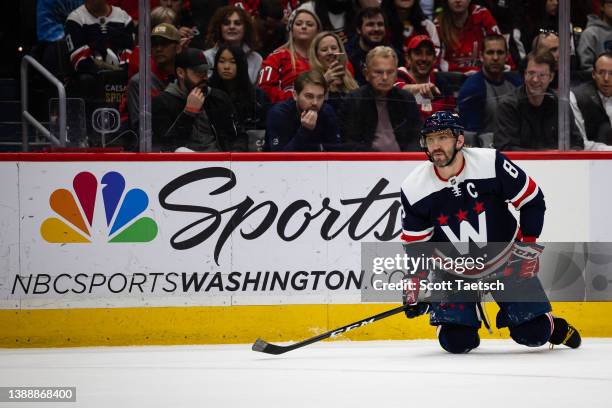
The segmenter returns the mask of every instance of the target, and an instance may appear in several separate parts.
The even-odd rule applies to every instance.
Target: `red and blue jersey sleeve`
[[[542,230],[546,207],[543,193],[535,181],[530,177],[519,167],[502,154],[497,151],[496,162],[496,176],[500,184],[501,192],[505,200],[511,204],[516,210],[520,211],[520,225],[523,237],[528,240],[539,236]]]
[[[420,214],[412,205],[407,198],[403,191],[401,192],[402,214],[402,232],[401,237],[402,241],[408,243],[423,242],[428,241],[432,238],[434,231],[434,226],[426,215]]]

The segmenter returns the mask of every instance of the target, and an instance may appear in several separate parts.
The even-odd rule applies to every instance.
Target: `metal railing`
[[[32,125],[54,145],[62,147],[66,147],[67,141],[67,121],[66,92],[63,83],[31,56],[27,55],[23,57],[21,64],[21,90],[22,112],[22,150],[26,153],[29,149],[29,142],[28,125]],[[35,69],[57,88],[58,92],[59,106],[59,115],[58,119],[59,125],[59,139],[55,136],[36,119],[32,115],[28,110],[28,85],[29,81],[28,72],[28,66],[32,66]]]

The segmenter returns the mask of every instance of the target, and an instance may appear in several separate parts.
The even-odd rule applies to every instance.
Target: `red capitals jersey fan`
[[[435,22],[441,41],[440,67],[442,71],[465,72],[479,70],[479,55],[484,37],[490,34],[502,34],[496,21],[488,9],[479,5],[471,4],[469,7],[469,13],[468,18],[464,25],[458,32],[457,40],[455,44],[449,44],[444,42],[439,17],[435,18]],[[516,66],[509,55],[506,62],[512,70]]]
[[[295,79],[300,74],[310,69],[309,60],[295,53],[293,59],[290,49],[282,47],[277,49],[272,53],[263,61],[259,75],[259,86],[267,95],[272,103],[275,103],[286,100],[292,97],[292,92]]]

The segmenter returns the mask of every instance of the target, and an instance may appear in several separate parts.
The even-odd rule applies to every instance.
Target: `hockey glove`
[[[527,279],[535,277],[539,271],[539,258],[543,251],[544,247],[533,242],[524,242],[518,241],[513,244],[511,256],[504,275],[517,274],[520,279]]]
[[[402,293],[402,298],[403,304],[407,306],[404,311],[408,318],[414,318],[427,313],[429,309],[429,303],[421,302],[418,301],[419,291],[419,285],[420,279],[416,276],[412,276],[404,279],[404,285]]]

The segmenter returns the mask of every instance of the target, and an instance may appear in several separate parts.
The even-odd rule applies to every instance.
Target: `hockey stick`
[[[403,305],[392,309],[363,319],[358,321],[319,335],[287,346],[281,346],[269,343],[261,339],[257,339],[253,345],[251,350],[255,351],[276,355],[285,353],[314,343],[328,338],[332,338],[349,331],[402,312],[410,305]]]

